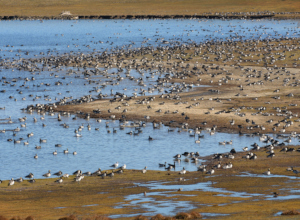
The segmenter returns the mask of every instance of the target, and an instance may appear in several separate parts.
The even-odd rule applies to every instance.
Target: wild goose
[[[55,173],[52,175],[61,176],[63,174],[62,171],[59,171]]]
[[[92,173],[92,175],[100,175],[101,173],[101,169],[99,167],[98,170]]]
[[[114,172],[112,171],[111,173],[107,174],[107,176],[112,177],[114,176]]]
[[[123,169],[121,169],[117,171],[114,173],[120,174],[124,172]]]
[[[143,170],[142,168],[142,173],[145,174],[147,170],[146,171],[147,167],[147,165]]]
[[[183,175],[186,174],[186,171],[184,166],[183,169],[178,173]]]
[[[45,139],[41,139],[40,137],[40,143],[46,143],[48,141]]]
[[[27,181],[30,183],[35,183],[37,181],[35,179],[31,179]]]
[[[271,174],[270,169],[269,167],[267,171],[262,174],[266,175],[270,175]]]
[[[206,174],[207,174],[211,175],[214,174],[215,170],[214,172],[214,168],[212,168],[212,169],[206,172]]]
[[[119,164],[117,161],[116,163],[111,165],[110,167],[116,168],[120,165]]]
[[[57,179],[55,182],[60,184],[61,183],[63,182],[62,176],[61,178]]]
[[[292,167],[293,174],[294,173],[298,175],[300,172],[299,170],[296,170]]]
[[[48,173],[43,174],[44,177],[50,177],[51,175],[51,171],[49,169]]]
[[[214,166],[214,168],[219,169],[221,168],[221,163],[220,160],[218,164]]]
[[[118,169],[122,169],[122,170],[126,169],[126,164],[124,164],[124,165],[118,168]]]
[[[188,152],[184,152],[182,155],[186,157],[190,156],[190,153]]]
[[[105,172],[97,176],[103,177],[101,178],[105,178],[107,174],[107,171],[105,171]]]
[[[159,167],[166,167],[166,163],[168,162],[166,162],[163,164],[159,163]]]
[[[12,177],[8,184],[8,186],[11,186],[15,184],[13,183],[15,183],[13,178]]]
[[[67,178],[69,177],[69,174],[65,173],[65,175],[64,173],[62,177]]]
[[[176,154],[173,158],[177,159],[181,158],[181,155],[180,154]]]
[[[73,175],[79,176],[78,175],[82,174],[82,171],[80,170],[76,170],[78,171],[73,172]]]
[[[79,182],[85,177],[83,175],[79,175],[75,177],[74,180],[75,182]]]
[[[23,182],[23,178],[21,177],[15,180],[17,182]]]
[[[30,178],[31,180],[34,176],[35,175],[31,173],[26,176],[24,177],[26,178]]]
[[[270,156],[271,160],[275,155],[275,153],[271,153],[266,157],[269,158]]]

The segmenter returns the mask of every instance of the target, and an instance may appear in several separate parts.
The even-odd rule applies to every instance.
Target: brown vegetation
[[[73,0],[62,1],[56,0],[47,1],[35,0],[13,0],[15,1],[0,0],[0,16],[16,15],[19,16],[58,16],[63,11],[69,11],[75,15],[179,15],[210,14],[219,13],[234,14],[238,12],[261,12],[266,11],[273,12],[298,12],[300,7],[300,2],[293,0],[252,1],[244,0],[217,0],[213,1],[205,0],[187,0],[183,1],[179,0],[141,0],[137,1],[133,0],[117,0],[113,1],[105,0],[89,0],[85,1]],[[295,15],[283,14],[277,14],[281,17]],[[243,17],[245,14],[241,14]]]
[[[282,215],[300,215],[300,212],[299,212],[295,210],[289,210],[291,211],[286,211],[281,214]]]
[[[177,213],[174,217],[166,217],[160,214],[158,214],[149,218],[145,216],[141,215],[139,215],[133,219],[136,220],[169,220],[185,220],[200,219],[202,218],[201,214],[197,212],[192,212],[188,213],[184,212],[179,212],[181,213]]]

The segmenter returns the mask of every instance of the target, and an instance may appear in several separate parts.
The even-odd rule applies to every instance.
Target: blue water
[[[40,55],[40,52],[56,55],[58,53],[80,52],[87,53],[94,51],[102,51],[117,47],[131,48],[150,45],[155,47],[163,44],[164,39],[174,44],[179,43],[202,42],[213,39],[217,40],[228,39],[234,40],[243,39],[258,39],[286,37],[299,37],[299,29],[298,20],[270,20],[266,19],[258,20],[216,20],[194,19],[178,19],[166,20],[157,19],[153,20],[82,20],[74,21],[66,20],[60,21],[56,20],[34,21],[0,21],[0,26],[1,30],[0,35],[1,42],[0,47],[5,52],[5,57],[2,52],[2,58],[14,57],[16,53],[26,57]],[[24,56],[25,51],[29,51],[29,55]],[[21,50],[20,54],[18,50]]]
[[[120,165],[126,164],[128,169],[141,169],[146,166],[150,169],[160,169],[157,163],[173,163],[173,155],[187,151],[192,152],[198,151],[202,156],[218,153],[227,152],[232,148],[239,150],[255,142],[259,143],[259,137],[250,137],[233,134],[222,133],[211,136],[204,131],[205,138],[199,144],[195,144],[195,139],[190,137],[188,132],[168,132],[168,128],[163,126],[159,129],[153,129],[152,124],[148,123],[139,136],[126,135],[134,128],[127,128],[119,130],[119,121],[108,121],[110,130],[116,127],[117,133],[108,134],[104,121],[98,123],[94,118],[88,121],[83,119],[72,120],[73,116],[63,116],[61,122],[57,121],[57,115],[52,116],[45,114],[43,121],[38,113],[28,114],[20,110],[28,105],[40,103],[48,103],[55,102],[63,97],[78,98],[84,95],[91,95],[95,97],[100,93],[110,95],[111,89],[130,95],[134,92],[139,93],[144,89],[153,88],[157,78],[164,75],[159,73],[152,73],[145,69],[141,74],[132,69],[129,74],[136,78],[141,77],[147,86],[143,87],[125,77],[125,71],[119,75],[125,78],[118,85],[112,86],[104,74],[90,77],[94,82],[90,84],[81,73],[85,70],[69,67],[62,67],[42,71],[38,63],[40,69],[32,72],[0,67],[0,79],[5,76],[0,83],[0,90],[6,90],[5,94],[0,92],[0,108],[5,106],[5,110],[0,110],[0,119],[11,117],[13,123],[7,124],[8,120],[0,120],[0,130],[6,129],[6,133],[0,133],[0,179],[6,179],[23,177],[32,171],[37,179],[49,170],[54,173],[60,170],[66,173],[71,173],[78,169],[84,171],[94,171],[98,169],[109,169],[110,165],[118,161]],[[185,20],[157,20],[91,20],[67,21],[47,20],[43,22],[37,21],[0,21],[0,62],[7,59],[14,60],[61,55],[65,53],[96,53],[119,48],[130,49],[143,46],[168,46],[162,42],[167,39],[172,45],[179,43],[204,42],[208,40],[234,39],[263,39],[271,37],[299,37],[299,28],[296,20],[275,21],[271,20],[207,20],[203,19]],[[183,167],[192,171],[197,169],[195,164],[182,162],[175,168],[179,170]],[[83,124],[84,128],[79,139],[74,136],[74,130]],[[233,140],[233,145],[220,146],[217,142]],[[107,74],[112,78],[116,78],[116,69],[109,69]],[[6,140],[24,138],[20,145]],[[22,130],[14,136],[12,130],[18,127]],[[21,122],[17,119],[27,116],[27,122]],[[47,139],[47,143],[39,143],[40,138]],[[25,77],[31,79],[22,87]],[[63,82],[60,86],[53,85],[58,81]],[[35,136],[28,138],[27,134],[32,132]],[[54,144],[62,144],[62,148],[57,148]],[[154,141],[148,142],[149,136],[153,137]],[[59,151],[57,156],[52,155],[55,150]],[[298,139],[292,139],[292,144],[297,143]],[[40,145],[42,149],[35,149],[35,145]],[[65,124],[69,125],[68,129],[60,125]],[[91,130],[87,129],[87,124],[91,124]],[[69,154],[62,153],[68,148]],[[152,94],[160,94],[155,89]],[[34,123],[33,118],[37,118],[38,122]],[[168,83],[162,89],[168,89]],[[33,158],[36,153],[39,159]],[[3,84],[7,80],[11,84]],[[26,123],[26,128],[20,127]],[[30,145],[24,145],[25,140]],[[75,150],[78,155],[72,155]]]

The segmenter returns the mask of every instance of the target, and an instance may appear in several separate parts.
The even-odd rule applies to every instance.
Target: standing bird
[[[120,165],[119,164],[117,161],[116,163],[110,166],[111,167],[116,168]]]
[[[145,174],[147,170],[146,171],[147,167],[146,165],[145,167],[142,171],[143,174]]]
[[[44,177],[50,177],[51,175],[51,171],[49,169],[48,173],[43,174]]]
[[[35,175],[31,173],[26,176],[24,177],[26,178],[30,178],[31,180],[34,176]]]
[[[14,185],[14,179],[12,177],[8,184],[8,186],[10,186]]]
[[[61,176],[63,174],[62,171],[59,171],[55,173],[52,175]]]

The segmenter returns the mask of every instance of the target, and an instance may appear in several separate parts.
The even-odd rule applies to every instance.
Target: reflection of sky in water
[[[45,20],[42,24],[38,21],[0,21],[1,34],[0,32],[1,45],[0,49],[5,51],[14,50],[10,53],[5,53],[6,57],[11,57],[18,53],[23,55],[27,50],[30,56],[37,55],[41,52],[52,54],[70,52],[83,52],[102,51],[117,47],[121,48],[134,42],[132,47],[165,45],[163,41],[187,43],[192,42],[202,42],[213,39],[219,40],[224,39],[238,40],[239,39],[262,39],[270,37],[299,37],[299,27],[296,20],[271,20],[267,19],[255,20],[232,20],[180,19],[163,20],[159,19],[151,20],[89,20],[69,21]],[[5,47],[8,45],[13,47]]]
[[[69,173],[81,168],[84,172],[89,171],[94,171],[99,168],[108,170],[110,165],[118,161],[120,165],[127,164],[127,169],[141,169],[146,166],[150,169],[159,170],[158,163],[173,163],[173,156],[178,153],[189,152],[199,152],[201,156],[209,155],[215,153],[229,152],[232,147],[241,152],[243,147],[255,142],[259,143],[259,137],[255,137],[239,136],[238,134],[218,133],[212,136],[205,132],[200,144],[195,144],[195,137],[190,137],[188,132],[168,132],[168,128],[163,126],[159,129],[153,129],[151,123],[147,123],[142,132],[138,136],[125,134],[130,131],[134,131],[134,128],[127,127],[123,130],[119,130],[119,121],[112,121],[108,123],[109,128],[105,128],[105,121],[98,123],[94,118],[87,121],[83,119],[72,120],[72,117],[63,116],[61,122],[56,121],[57,115],[53,116],[46,115],[44,120],[40,119],[41,115],[35,114],[26,114],[16,110],[16,115],[12,115],[13,124],[0,124],[1,129],[11,130],[21,126],[17,118],[27,115],[27,127],[18,132],[16,137],[12,137],[12,132],[0,133],[1,147],[2,152],[0,156],[1,162],[1,179],[24,176],[31,172],[35,174],[36,178],[41,178],[43,173],[50,169],[54,172],[60,170]],[[188,163],[182,161],[176,165],[176,171],[181,170],[183,166],[188,170],[192,171],[197,169],[196,164],[190,162]],[[21,137],[30,145],[16,144],[5,141],[10,138],[17,139]],[[74,137],[74,130],[83,124],[85,129],[81,132],[82,137],[78,138]],[[233,140],[233,145],[220,145],[217,143],[224,140]],[[0,111],[0,118],[6,117],[11,114],[8,110]],[[117,133],[108,134],[107,130],[113,130],[113,128],[117,128]],[[39,143],[39,138],[47,139],[47,143]],[[51,153],[57,149],[59,155],[53,156]],[[27,138],[27,134],[34,132],[34,137]],[[68,147],[70,154],[61,153]],[[65,123],[70,127],[67,129],[60,125]],[[36,144],[43,147],[39,150],[35,149]],[[32,157],[37,153],[39,158],[36,160]],[[62,144],[61,148],[54,147],[56,144]],[[32,123],[35,116],[39,122]],[[154,137],[153,141],[148,141],[149,136]],[[91,127],[91,131],[86,128],[89,123]],[[76,156],[72,155],[74,151],[78,152]],[[99,131],[94,129],[99,127]],[[45,123],[46,127],[41,126]]]
[[[209,182],[203,182],[194,184],[184,185],[166,185],[162,182],[154,182],[156,181],[145,184],[138,184],[139,187],[146,187],[150,190],[165,190],[162,192],[147,192],[146,197],[143,193],[126,196],[124,202],[119,203],[115,208],[117,209],[121,209],[125,207],[133,207],[137,206],[145,211],[145,213],[141,213],[118,215],[113,215],[109,217],[115,218],[128,217],[132,217],[136,216],[140,214],[147,216],[154,216],[155,214],[170,215],[183,211],[184,213],[197,207],[186,201],[182,201],[172,200],[172,197],[177,195],[171,193],[177,191],[180,187],[182,192],[181,196],[196,196],[194,195],[185,195],[184,192],[187,191],[193,191],[197,190],[207,192],[213,192],[218,193],[216,196],[234,197],[249,198],[254,201],[258,201],[262,199],[271,200],[282,200],[299,199],[300,195],[290,195],[274,197],[274,196],[255,193],[240,192],[230,191],[225,189],[219,188],[214,187],[213,183]],[[200,213],[205,218],[223,216],[227,214],[215,213]],[[198,206],[212,206],[208,203],[206,204],[198,204]],[[218,206],[224,206],[229,205],[228,203],[222,203]],[[231,203],[239,203],[243,201],[231,201]],[[294,193],[298,190],[291,190],[290,193]],[[162,196],[161,199],[153,197],[155,196]],[[167,198],[164,200],[163,198]]]
[[[164,193],[156,192],[150,192],[152,193],[147,193],[147,196],[144,196],[144,194],[137,194],[128,196],[123,200],[126,202],[130,201],[130,203],[128,204],[120,204],[114,208],[117,208],[115,209],[126,207],[132,207],[137,206],[140,208],[145,210],[145,213],[142,214],[146,216],[151,216],[156,214],[169,215],[172,213],[177,213],[182,211],[186,211],[187,209],[191,209],[196,208],[187,201],[174,201],[167,199],[169,200],[157,200],[151,196],[165,196],[165,194]],[[130,217],[138,215],[139,214],[133,214],[131,215],[114,215],[110,216],[111,218]]]
[[[224,194],[218,194],[218,196],[238,197],[250,198],[251,197],[258,196],[262,196],[262,194],[241,192],[229,191],[225,189],[219,188],[215,188],[211,182],[202,182],[194,184],[182,185],[164,185],[163,183],[157,182],[153,182],[149,184],[139,184],[139,186],[142,186],[147,187],[152,190],[159,189],[170,190],[176,190],[176,191],[180,188],[182,188],[182,191],[194,191],[196,190],[213,192],[220,193],[226,193]]]

